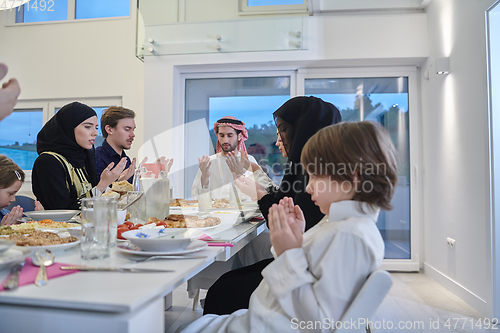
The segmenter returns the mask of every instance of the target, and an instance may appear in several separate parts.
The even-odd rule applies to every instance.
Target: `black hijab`
[[[46,123],[38,134],[37,139],[37,150],[38,154],[48,151],[57,153],[65,157],[74,167],[79,168],[85,167],[89,177],[92,186],[97,186],[97,179],[95,165],[95,153],[94,148],[90,149],[83,149],[76,141],[74,130],[77,126],[90,117],[96,116],[96,112],[88,106],[78,102],[74,102],[64,106]]]
[[[272,203],[277,203],[282,197],[290,197],[294,199],[294,203],[300,206],[304,213],[306,220],[306,230],[318,223],[324,216],[316,205],[312,201],[310,195],[306,193],[306,188],[308,181],[308,176],[300,163],[300,157],[304,146],[309,139],[318,131],[323,128],[341,121],[341,115],[338,109],[334,105],[319,98],[313,97],[298,96],[291,99],[286,102],[273,113],[274,118],[278,117],[291,126],[291,133],[286,135],[287,139],[292,142],[287,142],[289,148],[287,149],[288,161],[284,176],[278,191],[272,192],[259,201],[259,205],[263,214],[267,218],[268,210]]]

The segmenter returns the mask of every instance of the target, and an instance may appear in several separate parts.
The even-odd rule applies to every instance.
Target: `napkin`
[[[32,258],[28,257],[22,270],[19,277],[19,286],[33,284],[39,269],[39,266],[32,265]],[[74,270],[61,270],[60,267],[62,266],[66,266],[69,264],[59,263],[54,263],[53,265],[46,267],[47,274],[47,278],[50,279],[57,277],[75,273],[80,271]],[[0,291],[4,291],[6,289],[2,286],[6,282],[10,275],[0,284]]]
[[[254,225],[260,223],[263,219],[264,221],[264,217],[254,217],[250,219],[249,222],[250,223]]]
[[[204,233],[205,234],[201,235],[198,239],[204,241],[211,241],[211,242],[208,242],[208,246],[226,246],[233,247],[234,245],[234,244],[227,242],[212,242],[212,240],[214,240],[211,237]]]

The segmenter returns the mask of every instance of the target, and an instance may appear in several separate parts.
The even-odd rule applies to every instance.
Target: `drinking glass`
[[[210,210],[208,209],[212,209],[212,199],[211,192],[209,191],[205,192],[202,192],[198,194],[198,208],[200,212]]]
[[[128,191],[127,194],[127,205],[131,204],[127,209],[130,215],[130,221],[137,225],[139,223],[144,224],[146,220],[146,199],[143,191]]]
[[[82,199],[82,226],[81,249],[81,257],[84,259],[101,259],[109,257],[110,253],[110,247],[113,246],[113,238],[116,245],[117,203],[116,198],[104,197],[95,197],[93,198],[86,198]]]

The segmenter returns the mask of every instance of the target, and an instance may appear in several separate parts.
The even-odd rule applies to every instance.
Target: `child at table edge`
[[[25,175],[22,169],[14,162],[5,155],[0,155],[0,225],[9,225],[19,223],[17,220],[23,217],[23,208],[18,205],[14,207],[10,211],[5,208],[15,201],[15,195],[20,189],[25,179]],[[35,201],[35,210],[43,210],[42,205],[37,201]]]
[[[262,271],[263,280],[251,296],[249,308],[239,310],[227,316],[205,315],[187,326],[182,332],[242,332],[331,331],[335,322],[341,319],[343,314],[360,289],[370,273],[379,267],[384,255],[384,243],[376,224],[380,209],[390,210],[397,178],[395,150],[387,131],[378,123],[364,121],[355,123],[341,123],[321,129],[308,141],[303,150],[301,160],[310,177],[306,190],[323,213],[328,215],[304,234],[305,223],[302,211],[293,202],[292,198],[286,198],[271,207],[269,215],[270,234],[273,254],[276,259]]]

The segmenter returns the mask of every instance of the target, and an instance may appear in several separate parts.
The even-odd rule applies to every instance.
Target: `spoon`
[[[46,250],[40,250],[35,252],[34,259],[32,263],[37,266],[41,266],[35,280],[35,285],[39,286],[43,286],[47,283],[47,279],[46,266],[53,265],[55,256],[50,250],[44,249]]]

